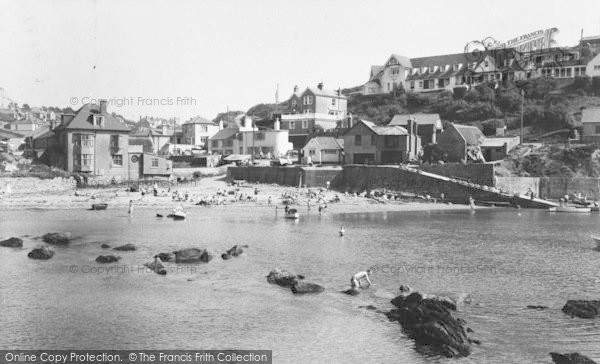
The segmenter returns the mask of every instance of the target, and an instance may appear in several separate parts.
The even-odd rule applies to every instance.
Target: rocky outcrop
[[[151,270],[160,275],[164,275],[168,274],[164,266],[159,260],[155,259],[154,261],[150,262],[144,264],[144,266]]]
[[[109,249],[110,247],[110,245],[105,243],[104,242],[101,246],[102,249]]]
[[[47,260],[53,257],[54,255],[54,251],[48,247],[43,246],[45,247],[40,247],[34,249],[28,253],[28,257],[32,259]]]
[[[108,255],[104,256],[100,255],[102,256],[98,256],[95,261],[98,263],[112,263],[117,262],[122,258],[117,256],[112,255]]]
[[[232,257],[237,257],[243,253],[244,252],[243,247],[247,247],[249,246],[245,245],[242,247],[241,247],[237,245],[234,246],[226,252],[222,254],[222,259],[227,260],[231,258]]]
[[[193,248],[189,248],[173,252],[174,256],[175,263],[197,263],[201,262],[208,263],[214,257],[205,249]]]
[[[420,293],[416,292],[406,296],[402,295],[395,298],[391,302],[397,307],[386,314],[390,320],[399,322],[408,336],[415,340],[417,346],[430,352],[448,357],[465,357],[471,354],[471,341],[467,336],[463,320],[454,318],[450,312],[454,308],[446,301],[433,298],[424,298]]]
[[[19,248],[23,246],[23,240],[19,238],[13,237],[10,238],[2,241],[0,241],[0,246],[5,247]]]
[[[569,353],[563,354],[552,352],[550,354],[554,363],[559,364],[595,364],[597,363],[586,356],[577,353]]]
[[[137,249],[135,245],[130,243],[117,247],[113,248],[113,250],[120,251],[134,251]]]
[[[562,311],[567,314],[571,315],[571,317],[590,318],[594,318],[598,316],[600,312],[600,300],[568,300],[566,304],[563,306]]]
[[[281,269],[276,268],[271,271],[267,277],[267,281],[272,284],[276,284],[283,287],[290,288],[294,294],[319,293],[324,291],[323,287],[317,284],[304,281],[305,276],[301,275],[296,275]]]
[[[49,244],[56,245],[65,245],[69,243],[70,243],[71,238],[71,234],[68,232],[59,232],[55,233],[48,233],[42,236],[43,241]]]
[[[163,262],[174,262],[175,260],[175,256],[171,253],[160,253],[156,256]]]

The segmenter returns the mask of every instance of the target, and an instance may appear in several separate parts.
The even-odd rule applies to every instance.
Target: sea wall
[[[473,164],[447,163],[442,165],[431,165],[425,164],[420,166],[421,170],[432,173],[437,174],[456,179],[460,179],[477,184],[492,186],[494,185],[494,165],[481,163]]]
[[[497,177],[495,187],[505,191],[519,193],[525,193],[531,188],[535,194],[542,198],[549,199],[558,199],[568,195],[579,193],[586,195],[589,199],[600,200],[600,178],[582,177],[571,178],[567,177]]]
[[[264,183],[272,183],[289,186],[325,187],[328,180],[332,186],[336,184],[339,177],[341,175],[342,169],[338,167],[325,168],[319,167],[301,167],[295,166],[289,167],[244,166],[240,167],[229,167],[227,171],[227,181],[238,180],[245,180],[249,182]]]

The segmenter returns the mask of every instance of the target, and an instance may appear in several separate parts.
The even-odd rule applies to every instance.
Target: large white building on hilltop
[[[366,95],[391,93],[398,89],[416,93],[443,91],[452,91],[456,87],[468,87],[486,82],[522,80],[541,77],[564,78],[572,78],[580,76],[600,76],[600,54],[595,57],[581,57],[580,47],[557,48],[553,46],[552,34],[556,33],[556,28],[530,33],[498,46],[479,51],[469,51],[461,53],[425,57],[411,58],[393,53],[383,65],[371,66],[369,79],[364,85],[361,93]]]

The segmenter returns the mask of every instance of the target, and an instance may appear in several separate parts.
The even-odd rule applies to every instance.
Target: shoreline
[[[153,196],[152,191],[144,196],[139,192],[127,192],[124,187],[92,188],[79,189],[74,188],[60,191],[21,191],[17,189],[10,195],[2,195],[0,202],[0,209],[9,211],[24,210],[90,210],[93,203],[108,203],[108,209],[128,208],[130,199],[135,209],[149,209],[154,208],[171,209],[178,205],[188,209],[195,207],[197,202],[202,199],[209,199],[220,191],[225,193],[219,197],[223,204],[209,206],[213,209],[225,210],[234,209],[238,211],[259,208],[273,208],[278,205],[283,210],[282,195],[296,195],[296,203],[291,205],[301,212],[307,210],[307,203],[310,203],[310,211],[317,213],[320,204],[327,205],[325,213],[359,213],[397,211],[417,211],[470,210],[469,205],[451,204],[423,200],[409,201],[397,201],[377,199],[346,194],[333,190],[328,191],[323,188],[301,188],[271,184],[248,183],[241,187],[229,185],[222,176],[201,179],[198,184],[178,188],[182,195],[189,194],[189,201],[172,200],[172,194],[175,190],[168,192],[159,187],[159,196]],[[317,196],[308,197],[308,190]],[[339,202],[329,202],[337,196]],[[238,194],[243,194],[244,198],[241,202]],[[258,189],[258,195],[254,194],[254,189]],[[15,178],[15,184],[18,184],[19,178]],[[487,209],[479,205],[477,209]],[[236,195],[226,194],[231,191]],[[269,206],[269,196],[272,202]]]

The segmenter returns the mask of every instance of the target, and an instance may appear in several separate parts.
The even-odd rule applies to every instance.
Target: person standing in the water
[[[129,208],[128,212],[130,216],[132,216],[133,210],[133,202],[131,199],[129,203]]]

